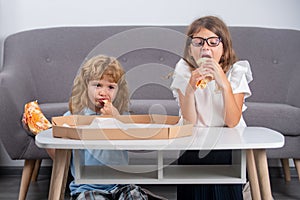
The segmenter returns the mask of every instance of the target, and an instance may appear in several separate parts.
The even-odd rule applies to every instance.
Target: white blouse
[[[217,88],[214,79],[208,83],[206,88],[204,89],[197,88],[194,95],[195,99],[195,104],[197,115],[197,119],[196,126],[225,126],[224,117],[224,104],[222,94]],[[234,64],[226,74],[227,77],[231,85],[234,94],[240,93],[244,93],[244,99],[252,95],[248,84],[253,80],[251,69],[248,61],[239,61]],[[182,58],[177,64],[173,76],[173,81],[171,87],[173,94],[179,104],[178,89],[184,95],[191,76],[191,72],[190,68],[186,62]],[[247,126],[242,116],[239,123],[237,126]],[[243,104],[242,111],[246,110],[246,106]]]

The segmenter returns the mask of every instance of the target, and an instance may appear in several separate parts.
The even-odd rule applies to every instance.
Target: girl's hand
[[[202,67],[200,68],[198,68],[193,71],[192,70],[191,76],[189,82],[189,87],[188,85],[189,89],[190,89],[194,92],[197,88],[197,86],[196,86],[198,82],[206,77],[206,76],[203,70],[205,70]]]
[[[211,76],[216,82],[216,83],[221,90],[229,84],[228,80],[225,73],[224,72],[220,65],[213,59],[209,59],[203,64],[199,68],[200,71],[201,69],[202,76],[206,77],[207,76]]]
[[[115,116],[116,115],[120,115],[117,109],[113,106],[112,102],[108,101],[105,101],[104,105],[100,110],[103,115],[111,115]]]
[[[213,79],[214,76],[209,67],[213,64],[213,59],[209,58],[201,58],[197,61],[198,67],[193,72],[192,70],[191,77],[189,83],[193,91],[194,91],[198,88],[196,87],[202,87],[198,85],[200,81],[205,79],[205,85],[202,89],[206,86],[206,83]]]

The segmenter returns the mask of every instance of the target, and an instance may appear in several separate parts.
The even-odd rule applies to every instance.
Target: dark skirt
[[[216,184],[194,185],[190,185],[187,184],[183,185],[177,185],[177,199],[180,200],[243,200],[242,189],[242,184]],[[204,152],[200,152],[200,153],[206,157],[200,158],[199,157],[199,151],[188,151],[184,152],[182,156],[178,160],[178,165],[199,165],[222,164],[232,164],[232,150],[219,150],[211,151],[207,154]]]

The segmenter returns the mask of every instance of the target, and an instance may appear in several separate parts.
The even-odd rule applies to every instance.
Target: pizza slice
[[[108,103],[108,100],[103,100],[104,105],[105,104]]]
[[[202,89],[206,88],[208,82],[209,82],[213,79],[212,76],[208,76],[204,78],[205,79],[200,80],[196,83],[196,87],[200,87]],[[197,61],[197,65],[200,66],[206,62],[211,58],[208,57],[203,57],[198,60]]]
[[[35,135],[44,130],[48,129],[52,127],[52,125],[47,119],[42,112],[36,100],[31,102],[27,103],[24,107],[23,122],[27,125],[29,130]]]

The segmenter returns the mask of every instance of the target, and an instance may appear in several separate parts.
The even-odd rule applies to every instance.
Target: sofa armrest
[[[36,159],[49,158],[45,150],[43,149],[39,149],[35,144],[34,137],[28,135],[22,126],[21,121],[21,117],[24,109],[19,109],[23,106],[16,105],[12,98],[11,92],[9,92],[8,88],[4,87],[0,84],[0,116],[1,114],[0,123],[0,137],[5,148],[9,156],[13,159]]]
[[[290,73],[291,77],[289,84],[288,90],[287,101],[288,104],[296,107],[300,108],[300,83],[299,79],[300,71],[300,61],[294,68],[293,72]]]

